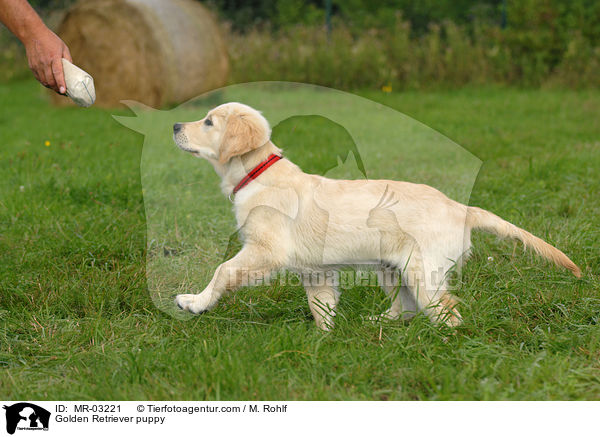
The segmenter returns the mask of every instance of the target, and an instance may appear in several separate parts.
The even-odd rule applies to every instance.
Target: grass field
[[[146,213],[143,201],[140,167],[143,137],[116,123],[108,111],[52,108],[36,83],[28,81],[0,85],[0,328],[0,399],[130,399],[232,400],[251,399],[328,400],[540,400],[600,399],[600,251],[599,219],[600,165],[600,91],[536,91],[490,88],[444,92],[366,93],[362,94],[405,113],[446,135],[484,161],[469,202],[494,212],[558,246],[581,267],[585,275],[579,280],[531,255],[513,251],[513,245],[482,233],[474,236],[474,254],[464,270],[458,292],[465,324],[453,332],[432,326],[423,316],[411,322],[366,323],[362,318],[386,306],[382,293],[369,288],[354,288],[342,294],[336,328],[327,335],[315,329],[303,291],[296,287],[246,288],[228,297],[212,312],[199,317],[177,318],[157,308],[146,286]],[[344,137],[333,125],[310,119],[293,134],[282,130],[273,132],[286,146],[299,138],[318,150],[322,139]],[[219,183],[206,164],[197,162],[213,200],[197,212],[219,216],[228,227],[233,222],[227,199],[211,191]],[[203,240],[221,242],[204,249],[214,258],[230,234],[218,221],[198,217]],[[377,160],[369,162],[368,170],[378,173]]]

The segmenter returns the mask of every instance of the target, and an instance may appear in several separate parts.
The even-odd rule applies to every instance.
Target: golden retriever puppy
[[[174,141],[179,148],[210,162],[221,179],[222,192],[231,199],[243,244],[241,251],[218,267],[211,281],[200,294],[179,294],[175,301],[180,308],[197,314],[210,310],[226,292],[267,280],[273,272],[288,270],[302,275],[311,311],[319,328],[326,330],[331,329],[339,296],[335,273],[345,266],[374,266],[380,274],[380,284],[391,300],[391,307],[379,317],[408,319],[421,309],[434,322],[455,326],[461,322],[455,300],[449,292],[448,274],[469,253],[471,229],[480,229],[518,240],[542,256],[580,276],[580,270],[565,254],[539,238],[485,210],[459,204],[430,186],[387,180],[334,180],[306,173],[282,156],[282,151],[270,141],[270,127],[265,118],[251,107],[238,103],[228,103],[211,110],[202,121],[174,124]]]

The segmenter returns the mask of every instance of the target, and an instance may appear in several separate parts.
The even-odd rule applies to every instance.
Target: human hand
[[[60,94],[66,94],[66,86],[61,58],[66,58],[70,63],[72,60],[69,50],[65,43],[54,33],[44,26],[39,31],[30,35],[24,43],[26,50],[29,66],[37,80],[43,85],[51,89]]]

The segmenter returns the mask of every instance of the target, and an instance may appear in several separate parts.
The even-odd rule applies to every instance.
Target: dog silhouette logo
[[[22,402],[24,403],[17,403],[10,406],[2,406],[6,411],[6,429],[9,434],[14,434],[17,429],[22,430],[48,430],[51,413],[45,409],[34,404]]]

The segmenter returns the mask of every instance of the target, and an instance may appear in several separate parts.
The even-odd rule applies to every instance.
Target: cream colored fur
[[[391,272],[391,282],[382,285],[392,302],[390,309],[379,317],[408,319],[421,309],[435,322],[455,326],[461,322],[460,314],[455,309],[456,301],[448,291],[447,273],[460,264],[469,251],[471,229],[481,229],[519,240],[542,256],[580,276],[580,270],[565,254],[542,240],[485,210],[459,204],[430,186],[387,180],[334,180],[306,173],[284,157],[237,193],[234,199],[234,211],[244,245],[239,253],[218,267],[211,281],[201,293],[177,295],[176,302],[182,309],[197,313],[210,310],[224,293],[269,277],[273,272],[285,270],[312,275],[313,280],[305,284],[309,305],[318,327],[325,330],[331,329],[340,293],[335,284],[323,280],[329,273],[345,266],[363,266]],[[178,147],[210,162],[222,180],[222,191],[227,197],[244,176],[272,153],[281,154],[281,150],[271,142],[269,124],[258,111],[239,103],[228,103],[212,109],[203,120],[176,125],[174,139]]]

